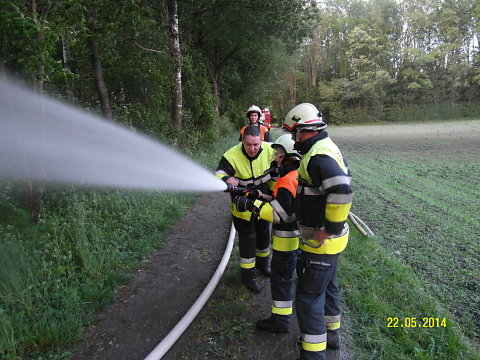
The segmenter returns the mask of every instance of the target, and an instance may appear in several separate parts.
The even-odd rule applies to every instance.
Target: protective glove
[[[278,163],[276,161],[272,161],[271,163],[270,172],[270,176],[275,179],[279,177],[279,170]]]
[[[261,195],[262,194],[259,190],[255,189],[254,189],[250,191],[249,191],[247,195],[248,199],[253,200],[251,201],[258,199]]]
[[[234,199],[234,203],[236,207],[237,211],[241,212],[250,211],[252,210],[254,206],[253,201],[248,198],[244,196],[239,196]]]

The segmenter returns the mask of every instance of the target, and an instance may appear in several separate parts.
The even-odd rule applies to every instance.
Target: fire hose
[[[363,236],[370,237],[374,236],[374,234],[372,231],[358,216],[351,212],[349,212],[348,217],[348,218],[355,227]]]
[[[227,265],[233,248],[235,233],[235,229],[232,222],[229,238],[226,249],[221,261],[207,286],[192,306],[177,324],[144,360],[159,360],[164,356],[188,327],[198,314],[205,304],[215,289]]]

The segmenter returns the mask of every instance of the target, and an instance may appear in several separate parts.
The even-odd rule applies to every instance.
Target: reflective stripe
[[[338,176],[336,176],[326,179],[322,181],[322,187],[323,189],[327,189],[334,186],[346,184],[344,185],[350,185],[351,181],[352,180],[350,176],[342,175]]]
[[[304,186],[298,186],[297,190],[297,194],[298,194],[302,193],[302,189],[303,191],[303,195],[312,196],[324,195],[325,193],[323,189],[318,187]]]
[[[265,249],[259,250],[261,249],[256,249],[256,256],[259,257],[268,257],[270,253],[270,246]]]
[[[255,266],[256,258],[254,257],[252,258],[240,258],[240,267],[246,269],[254,268]]]
[[[293,302],[292,300],[288,301],[277,301],[273,300],[273,306],[277,307],[278,308],[291,308],[293,306]]]
[[[274,235],[272,238],[273,246],[272,244],[273,250],[280,251],[284,252],[291,251],[298,249],[299,243],[298,237],[284,238],[286,237],[278,237]]]
[[[279,215],[276,211],[273,211],[273,223],[276,224],[281,224],[281,220],[282,220]]]
[[[302,334],[302,348],[306,351],[316,352],[325,350],[326,348],[327,334],[325,333],[320,335],[316,335]]]
[[[254,180],[255,179],[246,179],[248,180],[239,179],[239,185],[243,186],[247,186],[251,184],[253,184],[256,186],[260,185],[260,184],[268,182],[271,178],[270,174],[266,174],[262,176]]]
[[[340,322],[341,316],[342,315],[336,315],[332,316],[326,316],[324,317],[326,322],[327,323]]]
[[[289,223],[295,221],[296,219],[294,215],[288,215],[279,202],[275,199],[271,201],[270,204],[275,211],[281,218],[285,223]]]
[[[340,326],[341,315],[335,315],[333,316],[325,316],[326,326],[327,330],[335,330],[341,327]]]
[[[292,309],[293,303],[292,301],[273,301],[272,312],[273,314],[284,315],[291,315],[293,311]]]
[[[277,237],[284,238],[290,238],[297,237],[300,235],[300,231],[298,230],[286,231],[288,230],[279,230],[273,229],[273,235]]]
[[[216,172],[215,170],[215,175],[218,176],[218,175],[222,175],[222,177],[225,176],[229,176],[225,171],[221,170],[217,170]]]
[[[326,323],[326,326],[327,330],[335,330],[340,328],[340,322],[333,322],[331,323]]]
[[[332,193],[328,195],[327,196],[327,203],[344,204],[351,203],[353,199],[353,193],[351,194],[338,194]]]

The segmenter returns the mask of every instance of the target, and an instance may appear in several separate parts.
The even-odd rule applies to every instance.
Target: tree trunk
[[[291,80],[290,85],[290,89],[291,101],[293,107],[296,103],[296,97],[297,93],[296,84],[296,80],[295,75],[292,75],[290,79]]]
[[[61,39],[62,43],[63,65],[64,69],[68,72],[66,73],[71,73],[70,60],[70,50],[68,44],[68,37],[66,34],[62,34]],[[70,103],[74,103],[74,97],[71,79],[67,75],[65,78],[65,82],[67,99]]]
[[[174,91],[172,101],[172,122],[175,129],[180,130],[182,123],[182,119],[183,113],[182,109],[183,105],[182,92],[181,72],[182,60],[179,35],[178,9],[176,0],[166,0],[167,9],[171,38],[171,46],[173,65]]]
[[[38,94],[42,96],[44,91],[45,62],[42,45],[43,35],[40,30],[40,25],[38,21],[37,2],[33,0],[31,4],[32,16],[37,27],[36,42],[37,40],[37,52],[38,62],[36,72],[34,76],[34,89]],[[28,189],[28,205],[30,212],[30,219],[32,224],[37,225],[40,223],[41,217],[41,205],[44,188],[44,183],[37,180],[29,180]],[[39,133],[37,136],[46,136],[46,134]],[[40,157],[37,161],[43,161]]]
[[[112,119],[112,112],[109,100],[108,92],[104,81],[98,45],[93,32],[93,29],[90,28],[91,33],[88,39],[88,43],[91,53],[91,62],[95,83],[99,96],[102,114],[105,118]]]
[[[6,74],[4,62],[3,58],[0,54],[0,79],[4,79],[6,78]]]
[[[214,110],[215,110],[218,115],[220,110],[219,108],[220,98],[220,93],[219,76],[218,72],[215,72],[211,77],[212,85],[213,89],[214,101]]]

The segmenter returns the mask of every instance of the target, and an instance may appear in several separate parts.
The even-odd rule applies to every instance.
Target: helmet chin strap
[[[300,131],[296,130],[294,132],[295,137],[295,141],[296,143],[300,143]]]

